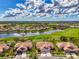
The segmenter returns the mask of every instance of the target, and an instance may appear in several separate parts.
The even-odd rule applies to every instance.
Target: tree
[[[61,41],[65,41],[66,43],[67,39],[65,36],[61,36],[60,39]]]

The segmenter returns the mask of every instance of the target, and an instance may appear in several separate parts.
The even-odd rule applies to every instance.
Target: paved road
[[[38,57],[38,59],[68,59],[65,57]]]
[[[69,59],[66,57],[57,57],[51,56],[53,57],[38,57],[38,59]],[[79,59],[79,58],[75,58],[78,59]]]
[[[53,57],[38,57],[38,59],[67,59],[69,58],[63,57],[57,57],[51,56]],[[29,59],[29,57],[25,57],[17,56],[13,58],[4,57],[6,58],[0,58],[3,59]],[[79,58],[77,58],[75,59],[79,59]]]

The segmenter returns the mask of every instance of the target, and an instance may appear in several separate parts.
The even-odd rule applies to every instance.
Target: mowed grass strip
[[[57,32],[52,34],[52,36],[60,36],[73,37],[79,37],[79,28],[71,28],[67,29],[61,32]]]

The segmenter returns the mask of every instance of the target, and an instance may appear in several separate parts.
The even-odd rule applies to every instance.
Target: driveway
[[[29,59],[29,57],[25,56],[27,57],[23,57],[20,55],[18,55],[13,58],[11,59]]]
[[[26,53],[21,54],[23,55],[17,55],[12,59],[29,59],[29,58],[26,54]]]

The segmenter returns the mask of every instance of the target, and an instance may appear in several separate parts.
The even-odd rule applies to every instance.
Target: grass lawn
[[[63,30],[65,31],[59,32],[58,32],[50,34],[45,34],[36,36],[28,37],[29,39],[34,41],[43,40],[50,40],[55,39],[59,40],[61,36],[63,36],[67,38],[71,38],[78,39],[79,37],[79,29],[78,28],[74,29],[75,28],[70,28],[68,29]]]
[[[60,36],[73,37],[79,37],[79,28],[71,28],[67,29],[62,32],[53,33],[52,35],[55,36]]]
[[[55,46],[55,50],[52,50],[51,53],[55,55],[59,55],[60,56],[61,55],[62,56],[65,54],[60,50],[59,50],[55,44],[60,41],[62,41],[60,39],[66,39],[67,41],[71,41],[75,44],[79,45],[79,28],[70,28],[66,29],[64,31],[60,32],[58,32],[50,34],[45,34],[36,36],[28,37],[24,37],[18,38],[14,37],[6,38],[0,38],[1,42],[3,39],[4,42],[8,42],[12,44],[13,47],[16,43],[16,41],[23,40],[31,40],[33,43],[33,47],[31,51],[27,52],[29,55],[30,56],[34,59],[35,59],[36,53],[35,52],[37,51],[35,47],[36,42],[41,41],[51,41]],[[8,54],[10,56],[12,52],[13,55],[13,51],[11,50]],[[6,54],[8,53],[4,53]],[[63,38],[61,38],[61,37],[62,37]],[[7,55],[5,55],[5,56],[6,56]]]

